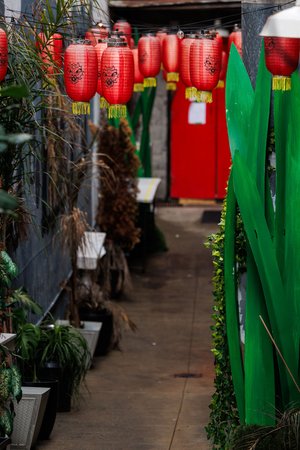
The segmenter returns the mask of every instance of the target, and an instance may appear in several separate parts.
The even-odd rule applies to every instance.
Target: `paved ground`
[[[133,274],[133,291],[130,298],[121,304],[139,328],[135,334],[125,330],[121,352],[115,350],[105,357],[95,359],[94,368],[89,371],[87,379],[88,392],[83,391],[80,409],[67,413],[59,413],[50,440],[37,445],[38,450],[205,450],[210,448],[204,430],[209,414],[208,406],[213,389],[213,361],[210,349],[210,320],[212,301],[210,280],[212,271],[210,253],[203,245],[207,235],[216,230],[216,224],[201,224],[203,208],[194,206],[157,208],[157,223],[166,236],[169,251],[149,257],[146,274]],[[217,208],[213,206],[205,206],[205,210]]]

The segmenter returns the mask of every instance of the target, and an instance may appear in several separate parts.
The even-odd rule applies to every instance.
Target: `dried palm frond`
[[[128,266],[127,260],[124,252],[119,245],[115,244],[112,240],[106,238],[105,245],[106,255],[102,257],[99,263],[99,267],[101,280],[101,285],[106,297],[107,298],[111,298],[115,293],[117,297],[121,292],[130,292],[132,289],[132,285],[130,273]],[[112,281],[117,284],[112,288]],[[116,275],[113,281],[112,279],[112,274]]]
[[[82,248],[85,243],[84,234],[89,228],[87,221],[87,214],[79,209],[74,207],[70,213],[63,214],[60,222],[61,230],[63,238],[63,246],[71,251],[76,253],[79,248]]]
[[[120,344],[123,334],[124,329],[128,329],[133,332],[137,332],[137,327],[135,323],[130,319],[127,313],[124,308],[114,302],[110,301],[105,301],[105,308],[109,310],[112,314],[113,318],[113,333],[111,341],[111,348],[121,350]]]
[[[130,139],[131,132],[127,122],[121,119],[118,129],[108,125],[104,126],[100,136],[99,151],[104,157],[105,162],[114,174],[114,178],[110,184],[107,184],[103,178],[103,173],[100,171],[101,183],[101,197],[99,203],[96,221],[100,229],[107,233],[107,239],[111,240],[124,250],[130,250],[139,242],[140,236],[140,230],[136,227],[138,210],[137,197],[138,188],[137,185],[137,172],[139,165],[139,161],[136,155],[136,149]]]
[[[298,406],[297,408],[292,408],[286,411],[279,417],[275,426],[244,425],[239,427],[234,431],[234,435],[230,441],[229,446],[230,450],[296,450],[300,448],[300,410]]]

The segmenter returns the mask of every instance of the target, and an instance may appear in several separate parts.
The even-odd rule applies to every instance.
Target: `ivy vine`
[[[215,324],[211,327],[213,344],[212,352],[215,358],[215,376],[214,383],[215,391],[212,397],[210,405],[210,421],[206,428],[208,438],[212,441],[214,450],[219,449],[229,449],[228,444],[230,436],[240,423],[238,413],[231,372],[226,331],[225,304],[224,265],[225,215],[226,217],[226,198],[224,201],[218,232],[209,236],[205,245],[211,249],[213,262],[214,272],[212,280],[213,284],[213,288],[214,304],[212,317]],[[244,270],[245,252],[245,240],[242,222],[239,214],[237,214],[236,233],[236,261],[238,265],[240,273]]]

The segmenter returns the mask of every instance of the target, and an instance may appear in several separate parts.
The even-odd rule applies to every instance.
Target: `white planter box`
[[[17,404],[15,404],[15,410],[14,429],[11,438],[10,450],[29,450],[35,443],[40,429],[44,414],[49,394],[50,388],[26,387],[22,387],[22,393],[23,393],[21,401]]]
[[[15,350],[15,340],[16,334],[10,333],[0,333],[0,345],[1,345],[5,346],[8,350],[12,351]]]
[[[97,264],[98,260],[105,254],[105,250],[103,246],[106,235],[106,233],[96,232],[85,232],[85,242],[82,248],[79,248],[77,254],[77,266],[79,269],[90,270],[94,270],[97,268]]]

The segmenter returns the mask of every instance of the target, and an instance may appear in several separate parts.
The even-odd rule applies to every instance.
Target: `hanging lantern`
[[[132,35],[132,30],[131,26],[126,20],[120,19],[114,25],[112,30],[120,32],[125,35],[129,49],[130,47],[130,43]]]
[[[296,38],[272,37],[264,37],[265,56],[266,66],[269,71],[273,74],[272,85],[273,90],[281,90],[285,91],[291,89],[291,74],[297,69],[299,54],[299,44],[300,40]]]
[[[177,89],[177,82],[173,81],[167,81],[167,73],[164,69],[162,72],[163,72],[163,77],[166,83],[166,90],[169,91],[176,91]]]
[[[228,56],[227,52],[223,50],[222,52],[221,65],[221,69],[218,83],[217,87],[220,88],[224,88],[225,84],[226,75],[228,62]]]
[[[117,118],[126,117],[126,104],[130,99],[133,91],[134,75],[134,66],[132,50],[130,50],[125,42],[119,38],[112,38],[108,40],[107,50],[106,48],[102,55],[101,70],[102,78],[103,94],[110,105],[108,109],[108,118]]]
[[[159,40],[158,38],[149,34],[149,35],[141,37],[138,42],[138,54],[139,66],[140,70],[144,77],[144,87],[156,87],[156,77],[160,71],[161,59],[161,52]]]
[[[174,81],[177,82],[179,81],[179,45],[180,41],[177,36],[177,34],[169,34],[163,39],[162,52],[162,58],[163,66],[167,73],[167,81],[170,82]]]
[[[135,47],[135,42],[133,38],[131,36],[130,41],[130,49],[134,49]]]
[[[63,63],[62,59],[63,51],[63,38],[61,34],[55,33],[47,39],[45,33],[41,32],[38,35],[36,45],[43,63],[43,67],[49,76],[57,73],[57,69],[62,67]]]
[[[237,24],[235,24],[233,32],[230,33],[228,41],[228,51],[230,51],[231,45],[233,43],[234,43],[241,57],[242,57],[242,32],[240,28],[239,28]]]
[[[108,29],[101,23],[100,22],[97,26],[90,29],[85,33],[85,38],[86,40],[90,40],[92,45],[94,46],[98,43],[98,39],[107,39],[108,37]]]
[[[186,87],[185,92],[185,98],[190,99],[194,98],[196,94],[197,90],[193,85],[191,80],[190,67],[190,56],[191,46],[195,38],[195,34],[189,34],[180,42],[179,61],[180,78]]]
[[[132,50],[134,62],[134,92],[140,92],[144,91],[144,77],[142,73],[140,71],[138,57],[138,49],[136,48]]]
[[[0,29],[0,82],[3,81],[6,75],[8,66],[8,44],[7,35],[5,31],[1,28]]]
[[[64,80],[67,94],[73,101],[72,108],[73,114],[90,114],[90,106],[89,102],[96,92],[97,86],[97,55],[94,47],[87,41],[78,40],[69,46],[65,51],[64,64]]]
[[[164,39],[167,35],[167,32],[163,30],[159,30],[156,34],[156,36],[159,40],[160,41],[161,49],[162,51],[162,44]]]
[[[201,38],[194,40],[191,47],[191,56],[190,65],[192,85],[198,89],[197,96],[198,101],[208,103],[212,103],[212,90],[217,86],[221,67],[221,59],[222,55],[220,46],[216,39],[215,39],[210,35],[206,35]]]
[[[100,108],[104,109],[108,108],[109,104],[103,96],[103,88],[102,83],[101,68],[102,56],[104,51],[107,47],[107,42],[106,40],[98,39],[98,43],[94,46],[97,56],[97,92],[100,96]]]

